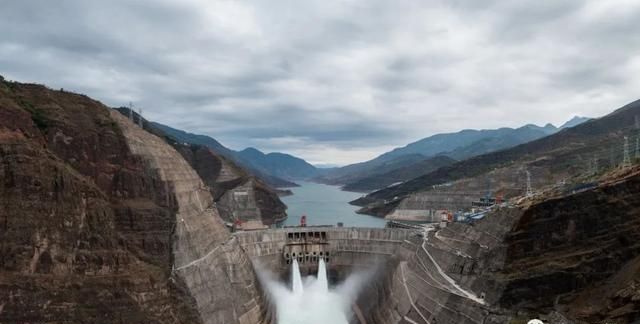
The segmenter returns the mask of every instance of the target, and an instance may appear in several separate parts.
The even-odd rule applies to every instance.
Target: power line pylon
[[[623,145],[624,151],[623,166],[626,167],[630,166],[631,165],[631,161],[629,151],[629,140],[627,136],[625,136],[624,139],[624,147]]]
[[[140,108],[139,107],[138,116],[138,121],[139,127],[143,128],[142,110],[141,108]]]
[[[128,116],[130,121],[133,121],[133,106],[131,102],[129,102],[129,116]]]

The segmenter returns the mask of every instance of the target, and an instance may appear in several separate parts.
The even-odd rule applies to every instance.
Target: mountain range
[[[354,205],[365,206],[362,212],[380,215],[385,215],[405,198],[418,193],[424,193],[432,190],[434,185],[449,184],[464,179],[469,183],[475,183],[477,188],[492,178],[507,188],[521,190],[523,185],[521,179],[513,179],[513,175],[522,174],[522,169],[527,168],[534,173],[533,182],[547,185],[588,172],[598,172],[602,167],[612,168],[623,161],[623,145],[625,136],[634,139],[638,136],[634,120],[640,113],[640,100],[629,104],[603,117],[595,119],[574,118],[562,127],[557,129],[550,135],[505,149],[471,157],[424,174],[397,185],[375,191],[353,202]],[[595,171],[590,171],[588,167],[595,168]],[[500,176],[501,173],[509,176]]]
[[[281,188],[286,187],[292,187],[297,186],[294,181],[302,180],[319,175],[323,169],[317,168],[304,160],[300,158],[287,154],[275,152],[266,154],[254,148],[249,148],[239,151],[232,150],[226,147],[212,137],[205,135],[194,134],[165,125],[153,122],[153,126],[161,130],[165,133],[180,141],[185,143],[205,146],[211,149],[215,152],[237,163],[272,186]]]
[[[320,182],[336,185],[342,185],[344,190],[359,191],[369,191],[414,178],[456,161],[508,148],[553,134],[563,129],[577,125],[590,119],[576,116],[560,127],[549,124],[542,127],[530,124],[517,128],[506,128],[479,130],[468,129],[453,133],[437,134],[417,141],[383,154],[371,160],[334,169],[316,178]],[[441,157],[434,160],[437,155]]]
[[[385,153],[371,160],[336,168],[319,168],[295,156],[279,152],[265,153],[251,147],[238,151],[232,150],[210,136],[191,133],[165,125],[153,122],[153,126],[181,142],[205,146],[217,153],[235,162],[273,187],[283,188],[297,186],[295,181],[311,179],[317,182],[342,186],[344,190],[363,192],[368,192],[412,179],[464,159],[508,148],[553,134],[562,129],[574,126],[584,122],[590,118],[576,116],[560,127],[549,124],[542,127],[530,124],[517,128],[506,128],[478,130],[468,129],[453,133],[435,134]]]

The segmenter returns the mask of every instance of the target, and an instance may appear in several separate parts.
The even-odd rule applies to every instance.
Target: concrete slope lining
[[[176,211],[176,227],[173,239],[174,275],[183,281],[196,301],[199,313],[204,323],[257,324],[266,322],[266,312],[262,308],[261,296],[251,264],[245,254],[235,240],[231,240],[231,236],[220,218],[210,193],[198,175],[177,151],[158,137],[147,132],[133,123],[117,112],[112,111],[111,116],[121,128],[131,152],[143,159],[148,166],[148,172],[154,173],[155,177],[165,185],[167,195],[164,200],[168,206],[172,206]]]

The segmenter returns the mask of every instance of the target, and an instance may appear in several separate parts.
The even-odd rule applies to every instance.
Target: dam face
[[[351,323],[377,323],[376,311],[386,307],[380,304],[386,297],[391,276],[402,260],[409,258],[415,252],[415,243],[422,240],[420,232],[401,229],[319,227],[300,227],[235,233],[234,236],[253,264],[257,271],[266,271],[276,275],[283,282],[289,282],[294,259],[303,276],[315,276],[322,258],[326,263],[328,280],[331,285],[337,285],[344,282],[351,274],[360,274],[367,277],[367,282],[354,297],[352,308],[355,315]]]
[[[236,233],[234,235],[243,249],[254,263],[276,274],[288,275],[293,258],[297,260],[302,273],[306,275],[315,273],[320,257],[326,261],[331,282],[342,281],[350,272],[360,269],[369,269],[373,266],[382,264],[395,257],[401,256],[405,252],[411,238],[415,238],[418,234],[414,231],[399,229],[312,227],[300,227]]]

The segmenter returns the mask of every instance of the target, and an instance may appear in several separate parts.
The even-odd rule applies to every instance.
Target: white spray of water
[[[262,283],[269,293],[276,307],[278,324],[348,324],[351,312],[350,307],[368,274],[353,274],[339,286],[333,288],[329,288],[326,264],[324,260],[319,260],[317,277],[310,276],[303,279],[300,273],[298,262],[294,259],[291,268],[291,287],[271,278],[263,271],[258,271]]]
[[[304,290],[301,275],[299,268],[299,265],[296,259],[293,260],[292,271],[292,288],[293,292],[295,295],[299,295],[303,294]]]
[[[328,292],[329,286],[328,287],[328,282],[326,266],[324,259],[320,259],[319,261],[318,276],[317,283],[318,281],[319,290],[322,292]]]

